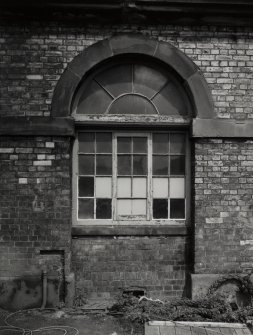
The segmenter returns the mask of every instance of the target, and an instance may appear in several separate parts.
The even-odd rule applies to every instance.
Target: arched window
[[[143,60],[135,59],[131,61],[127,60],[123,61],[115,61],[110,64],[95,71],[85,79],[79,88],[75,97],[73,111],[75,116],[96,115],[118,115],[122,116],[133,115],[139,115],[166,116],[187,118],[191,117],[191,104],[184,88],[182,84],[174,73],[164,66],[150,62]]]
[[[77,139],[74,146],[74,224],[168,224],[178,222],[185,222],[189,216],[189,165],[188,132],[185,128],[192,116],[192,108],[187,91],[179,77],[168,67],[147,57],[129,57],[122,59],[116,58],[94,69],[84,77],[77,90],[72,105],[72,114],[77,122],[78,128]],[[103,126],[98,127],[100,121],[103,121]]]

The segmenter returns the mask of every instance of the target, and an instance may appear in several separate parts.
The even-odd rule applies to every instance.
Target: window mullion
[[[147,156],[148,162],[147,181],[147,220],[152,220],[152,135],[150,132],[148,135],[148,149]]]
[[[112,219],[115,220],[116,220],[117,212],[116,208],[117,206],[117,137],[113,132],[112,142],[113,140],[112,151],[112,164],[113,168],[112,175]]]

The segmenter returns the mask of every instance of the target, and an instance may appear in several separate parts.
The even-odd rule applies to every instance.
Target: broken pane
[[[185,173],[185,156],[170,156],[170,174],[173,175],[184,175]]]
[[[185,200],[183,199],[171,199],[170,202],[170,218],[173,219],[184,219],[185,217]]]
[[[93,197],[94,195],[94,177],[79,177],[79,184],[78,182],[79,190],[79,197]]]
[[[111,199],[97,199],[96,202],[96,218],[99,219],[111,219],[111,212],[112,214],[111,207]]]
[[[156,219],[167,219],[168,217],[168,200],[166,199],[154,199],[153,202],[153,218]]]

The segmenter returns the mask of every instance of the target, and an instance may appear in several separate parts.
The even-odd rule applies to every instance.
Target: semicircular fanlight
[[[131,114],[136,115],[154,115],[179,116],[189,116],[191,109],[189,99],[183,87],[175,77],[162,68],[138,63],[126,63],[128,62],[114,65],[105,69],[86,79],[79,89],[74,102],[75,109],[73,113],[87,115],[100,115],[104,114],[113,115],[127,115]]]

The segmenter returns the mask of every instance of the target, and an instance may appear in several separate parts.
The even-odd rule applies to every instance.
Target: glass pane
[[[133,178],[133,193],[132,197],[135,198],[146,198],[147,196],[147,183],[146,178]]]
[[[185,152],[185,134],[171,134],[170,137],[170,153],[184,154]]]
[[[168,175],[168,156],[153,156],[153,175]]]
[[[159,153],[168,154],[169,150],[168,139],[169,139],[168,134],[153,134],[153,153]]]
[[[122,198],[131,198],[131,178],[117,178],[117,197]]]
[[[132,200],[132,215],[146,215],[146,200]]]
[[[173,219],[184,219],[185,217],[185,200],[183,199],[171,199],[170,202],[170,218]]]
[[[99,175],[112,175],[112,156],[110,155],[97,155],[96,158],[96,174]]]
[[[133,140],[133,152],[136,153],[147,153],[147,138],[143,137],[134,137]]]
[[[102,177],[97,177],[96,180],[96,197],[99,198],[111,198],[112,196],[112,178]]]
[[[164,219],[168,218],[168,200],[166,199],[154,199],[153,202],[153,218],[156,219]]]
[[[161,71],[163,70],[157,71],[159,70],[143,65],[134,65],[134,90],[136,93],[140,93],[150,98],[162,88],[165,84],[167,80],[167,76],[166,74]]]
[[[111,205],[111,199],[97,199],[96,202],[96,219],[111,219],[112,214]]]
[[[131,200],[117,200],[117,214],[120,215],[131,215]]]
[[[96,133],[96,152],[99,153],[112,153],[112,137],[111,133]]]
[[[79,114],[104,114],[112,101],[113,100],[111,96],[101,87],[94,81],[88,83],[81,88],[82,92],[79,99],[77,108],[76,113]]]
[[[94,175],[94,155],[79,155],[79,174],[82,175]]]
[[[159,114],[165,115],[186,116],[190,114],[190,109],[189,100],[184,91],[177,83],[171,81],[154,97],[153,102],[157,108],[159,112]]]
[[[132,65],[130,64],[124,64],[120,65],[117,65],[108,69],[105,70],[101,73],[96,76],[96,80],[102,85],[115,97],[123,93],[130,93],[132,90]]]
[[[81,219],[93,219],[94,217],[94,200],[92,199],[79,199],[78,204],[78,218]]]
[[[79,184],[78,182],[79,190],[79,197],[93,197],[94,195],[94,178],[92,177],[79,177]]]
[[[133,175],[146,175],[147,173],[147,156],[145,155],[134,155],[133,158]]]
[[[128,94],[128,95],[121,96],[121,97],[114,101],[109,110],[109,114],[122,114],[126,115],[133,114],[144,114],[157,115],[158,113],[155,107],[150,101],[145,98],[144,97],[132,94]]]
[[[118,155],[118,163],[117,161],[118,169],[118,175],[131,175],[131,156],[129,155]]]
[[[183,178],[170,178],[170,198],[184,198],[185,196],[185,179]]]
[[[79,143],[79,152],[86,153],[94,153],[95,151],[95,133],[79,133],[78,137]]]
[[[129,137],[118,137],[117,146],[117,152],[120,153],[130,153],[132,152],[131,145],[131,138]]]
[[[173,175],[184,175],[185,173],[185,156],[170,156],[170,174]]]
[[[168,198],[168,178],[153,178],[153,198]]]

